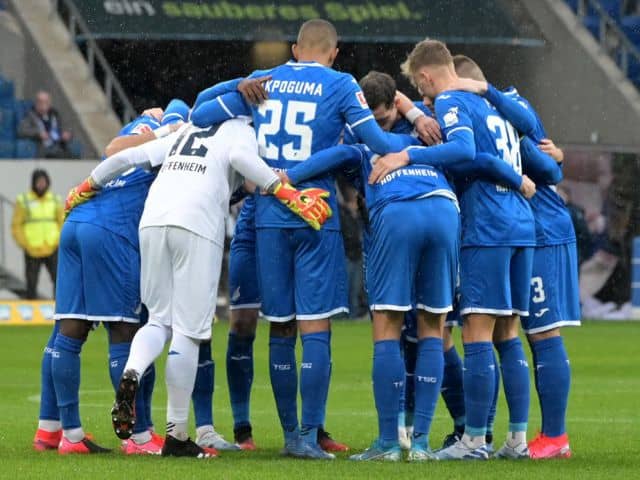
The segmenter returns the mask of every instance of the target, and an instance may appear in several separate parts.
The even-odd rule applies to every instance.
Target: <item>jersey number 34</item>
[[[268,100],[259,105],[258,112],[263,118],[258,128],[257,138],[261,156],[266,159],[273,160],[282,159],[292,161],[304,161],[311,155],[313,131],[307,123],[315,120],[317,104],[309,102],[289,100],[284,104],[279,100]],[[292,137],[292,141],[280,145],[269,140],[266,136],[277,136],[281,139],[285,136]],[[281,122],[284,114],[284,123]]]

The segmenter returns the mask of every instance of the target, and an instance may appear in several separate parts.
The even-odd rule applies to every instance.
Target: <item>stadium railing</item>
[[[614,19],[598,0],[579,0],[577,6],[577,16],[581,21],[594,35],[598,41],[602,49],[611,56],[622,71],[636,86],[640,87],[640,51],[636,45],[634,45],[625,33],[620,27],[618,22]],[[590,12],[595,12],[598,22],[597,26],[590,27],[586,25],[585,20],[590,17]]]
[[[94,76],[104,91],[110,105],[124,124],[128,123],[137,116],[136,112],[124,90],[111,68],[102,51],[96,42],[84,19],[72,0],[51,0],[50,16],[59,14],[69,31],[72,45],[76,40],[76,35],[82,35],[84,39],[84,57],[88,65],[90,74]]]

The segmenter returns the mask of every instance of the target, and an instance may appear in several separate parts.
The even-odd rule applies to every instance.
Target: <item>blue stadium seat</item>
[[[583,23],[584,25],[591,33],[596,39],[599,39],[600,25],[600,17],[595,14],[591,15],[584,16]]]
[[[68,146],[73,158],[82,158],[83,150],[83,148],[82,143],[76,140],[72,140],[69,144]]]
[[[0,158],[5,159],[13,158],[14,156],[14,152],[15,146],[13,141],[7,140],[0,140]]]
[[[622,28],[623,30],[631,41],[633,43],[640,48],[640,16],[624,16],[621,21]]]
[[[16,143],[15,150],[15,158],[22,159],[28,159],[35,158],[37,154],[37,145],[35,141],[24,139],[18,139]]]
[[[27,113],[33,106],[33,102],[30,100],[16,100],[14,105],[15,117],[15,122],[17,128],[20,123]]]
[[[0,76],[0,106],[5,107],[13,105],[15,99],[14,96],[14,83]]]
[[[13,109],[5,108],[0,108],[0,140],[14,141],[16,134],[15,120],[14,113]]]
[[[599,0],[599,2],[605,11],[614,19],[618,20],[621,16],[622,2],[621,0]]]

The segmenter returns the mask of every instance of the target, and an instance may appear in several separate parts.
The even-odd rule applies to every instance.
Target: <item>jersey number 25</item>
[[[265,159],[274,160],[282,159],[292,161],[302,161],[307,159],[311,154],[313,130],[307,123],[313,121],[316,116],[317,103],[289,100],[284,104],[279,100],[268,100],[259,105],[258,112],[265,120],[259,124],[257,136],[260,153]],[[268,140],[267,136],[281,135],[282,133],[294,137],[298,137],[298,141],[291,141],[280,146]],[[281,125],[284,111],[284,125]]]

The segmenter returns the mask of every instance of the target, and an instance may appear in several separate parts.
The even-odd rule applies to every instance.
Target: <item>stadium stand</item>
[[[584,26],[591,32],[593,36],[606,46],[607,51],[635,85],[640,88],[640,58],[631,51],[619,37],[626,37],[638,54],[640,50],[640,13],[636,2],[617,0],[565,0],[573,12],[581,18]]]
[[[16,98],[15,93],[14,83],[0,74],[0,158],[5,159],[13,158],[20,159],[36,158],[38,149],[35,141],[17,138],[17,130],[20,123],[29,110],[33,107],[33,102],[29,100]],[[69,148],[74,158],[78,158],[82,156],[83,149],[81,143],[75,139],[70,142]]]

